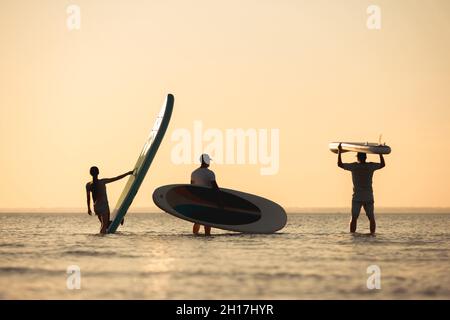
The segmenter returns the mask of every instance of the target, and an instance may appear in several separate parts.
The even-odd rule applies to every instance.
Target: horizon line
[[[450,207],[444,206],[381,206],[376,208],[377,213],[450,213]],[[0,213],[82,213],[86,211],[86,208],[78,207],[23,207],[21,208],[0,208]],[[286,207],[285,210],[288,213],[348,213],[350,209],[350,206],[306,206],[304,207]],[[164,211],[156,207],[138,207],[129,210],[129,213],[158,213]]]

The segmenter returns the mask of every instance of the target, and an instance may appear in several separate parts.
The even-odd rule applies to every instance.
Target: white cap
[[[201,164],[202,162],[203,164],[203,162],[209,165],[211,160],[212,160],[208,154],[202,154],[199,159]]]

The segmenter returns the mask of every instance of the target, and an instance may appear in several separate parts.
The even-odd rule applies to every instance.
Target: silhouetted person
[[[338,166],[345,170],[351,171],[352,175],[353,185],[352,212],[352,218],[350,224],[350,232],[356,232],[358,218],[362,207],[363,207],[370,222],[370,231],[373,235],[376,230],[376,225],[374,213],[374,200],[372,184],[372,180],[374,171],[381,169],[385,167],[385,163],[383,155],[380,154],[380,163],[366,162],[367,156],[365,153],[357,153],[357,158],[358,162],[346,164],[342,162],[342,156],[341,158],[342,149],[341,144],[339,144],[338,151]]]
[[[216,180],[214,172],[209,169],[211,159],[208,154],[202,154],[200,157],[201,166],[192,172],[191,177],[191,184],[194,185],[208,187],[213,188],[219,190]],[[198,236],[201,225],[196,223],[193,226],[193,233]],[[209,236],[211,233],[211,226],[204,226],[205,235]]]
[[[130,171],[117,177],[111,178],[98,179],[99,171],[97,167],[94,166],[90,168],[90,173],[93,178],[92,181],[87,183],[86,186],[87,198],[88,214],[92,215],[90,203],[90,194],[91,192],[94,202],[94,211],[100,221],[101,225],[100,233],[105,235],[110,223],[110,212],[106,188],[106,184],[119,180],[129,175],[133,174],[133,171]],[[122,222],[123,225],[123,219]]]

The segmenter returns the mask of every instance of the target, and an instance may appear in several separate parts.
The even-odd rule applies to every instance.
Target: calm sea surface
[[[99,225],[97,219],[86,214],[4,214],[0,215],[0,299],[283,299],[450,299],[450,214],[378,214],[378,234],[374,237],[368,236],[368,221],[362,213],[359,223],[359,234],[353,236],[347,232],[349,216],[341,214],[289,214],[287,227],[280,233],[272,235],[244,235],[215,230],[212,237],[191,236],[191,224],[162,213],[150,214],[130,214],[118,234],[103,236],[97,235]],[[67,268],[74,265],[80,268],[81,289],[69,290],[67,284]],[[376,276],[367,272],[380,270],[380,289],[368,290],[367,279]]]

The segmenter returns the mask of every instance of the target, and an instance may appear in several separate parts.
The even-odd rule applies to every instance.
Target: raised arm
[[[343,168],[344,168],[344,165],[343,165],[341,153],[342,153],[342,147],[340,143],[338,146],[338,161],[337,163],[338,167]]]
[[[90,193],[90,189],[89,182],[86,186],[86,192],[87,200],[88,214],[91,215],[92,215],[92,213],[90,205],[90,199],[91,201]]]
[[[384,168],[385,166],[385,162],[384,157],[381,153],[380,156],[380,169]]]
[[[134,171],[130,171],[128,172],[113,178],[107,178],[103,179],[106,185],[107,182],[108,183],[114,182],[134,173]]]

